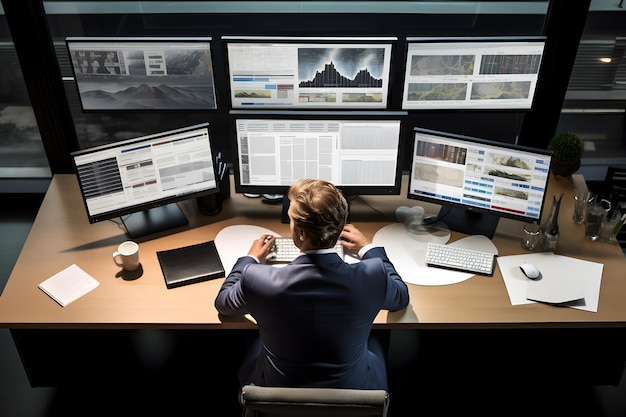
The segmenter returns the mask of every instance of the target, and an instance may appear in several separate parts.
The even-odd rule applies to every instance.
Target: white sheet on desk
[[[578,259],[555,254],[551,252],[542,252],[498,257],[497,261],[505,283],[512,305],[528,304],[535,302],[528,297],[546,302],[561,303],[571,299],[577,299],[582,292],[584,299],[584,305],[566,305],[569,307],[593,312],[597,312],[603,264]],[[524,276],[519,267],[522,262],[529,262],[535,264],[542,273],[542,279],[534,281]]]
[[[227,276],[239,257],[246,255],[254,240],[265,234],[279,236],[281,235],[269,229],[253,225],[232,225],[224,228],[217,234],[214,240],[223,265],[225,270]],[[348,263],[358,262],[360,260],[352,256],[348,250],[343,259]],[[280,263],[273,266],[281,267],[286,264]]]
[[[223,265],[227,276],[239,257],[246,255],[254,240],[257,239],[264,234],[268,234],[276,236],[281,236],[271,230],[261,227],[253,225],[232,225],[224,228],[217,234],[214,240]]]
[[[475,274],[432,267],[428,267],[425,263],[426,246],[429,241],[443,244],[447,243],[450,237],[450,233],[436,234],[431,234],[427,236],[420,236],[416,239],[411,233],[407,232],[403,224],[395,223],[386,226],[377,231],[373,239],[375,245],[383,246],[399,274],[405,282],[418,285],[433,286],[454,284],[467,280]],[[473,249],[485,250],[497,254],[497,248],[486,236],[476,235],[457,240],[449,245]]]

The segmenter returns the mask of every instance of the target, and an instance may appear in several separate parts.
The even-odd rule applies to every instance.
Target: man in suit
[[[215,301],[215,305],[220,314],[228,316],[249,314],[257,321],[260,337],[259,342],[241,368],[238,376],[240,385],[253,384],[265,386],[326,387],[361,389],[387,389],[385,346],[369,334],[373,321],[380,310],[396,311],[405,308],[409,302],[408,288],[396,271],[382,247],[374,247],[354,225],[346,224],[348,205],[340,191],[332,184],[326,181],[305,178],[292,185],[288,192],[290,227],[293,239],[301,253],[295,260],[280,269],[263,263],[270,253],[274,237],[264,234],[254,241],[247,255],[238,259],[222,286]],[[340,237],[344,247],[358,251],[361,261],[356,263],[345,263],[333,248]]]

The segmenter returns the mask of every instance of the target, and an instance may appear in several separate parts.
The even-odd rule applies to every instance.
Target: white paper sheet
[[[597,312],[603,264],[578,259],[555,254],[551,252],[541,252],[501,257],[497,259],[512,305],[528,304],[535,302],[528,297],[550,303],[563,303],[569,299],[573,300],[583,295],[584,303],[564,304],[569,307],[593,312]],[[524,276],[518,265],[524,262],[534,263],[542,273],[542,279],[534,281]]]

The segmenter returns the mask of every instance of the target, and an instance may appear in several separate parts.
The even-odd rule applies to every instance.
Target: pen
[[[218,174],[220,169],[220,168],[222,164],[222,153],[220,152],[218,152],[215,158],[215,163],[218,168]]]

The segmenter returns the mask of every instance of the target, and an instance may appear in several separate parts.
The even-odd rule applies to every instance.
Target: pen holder
[[[219,214],[222,210],[224,200],[230,198],[231,193],[229,175],[227,175],[218,182],[219,188],[219,192],[205,196],[199,197],[197,199],[198,206],[201,214],[206,215],[214,215]]]
[[[219,197],[222,202],[229,198],[230,198],[231,194],[230,179],[230,174],[229,176],[228,173],[219,181]]]

